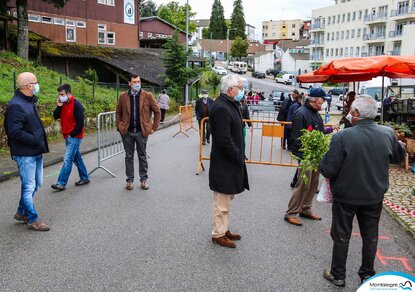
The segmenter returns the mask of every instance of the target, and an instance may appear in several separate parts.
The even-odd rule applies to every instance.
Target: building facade
[[[196,20],[192,20],[196,25],[196,31],[192,36],[191,42],[198,40],[203,39],[203,35],[202,33],[204,28],[208,28],[210,23],[210,19],[194,19]],[[249,24],[246,24],[245,29],[246,39],[250,42],[256,41],[255,40],[255,27]],[[227,21],[230,22],[229,18]]]
[[[28,1],[28,10],[29,30],[44,36],[55,42],[66,43],[76,43],[85,45],[102,46],[108,46],[122,48],[139,48],[139,0],[74,0],[68,1],[64,7],[60,9],[55,7],[51,4],[38,0]],[[9,4],[13,16],[17,15],[15,1],[10,1]]]
[[[172,24],[162,19],[157,16],[153,16],[149,17],[144,17],[140,18],[140,30],[139,34],[140,40],[140,46],[143,47],[161,48],[164,43],[170,38],[175,30],[179,30],[179,37],[182,44],[186,43],[186,33]]]
[[[390,55],[400,55],[404,54],[415,55],[415,50],[413,36],[408,32],[414,32],[415,18],[415,0],[367,0],[363,1],[355,0],[337,0],[334,5],[318,9],[312,11],[311,39],[310,48],[310,62],[313,68],[315,68],[334,59],[349,57],[362,57],[389,54]]]
[[[275,40],[297,40],[303,38],[302,28],[303,30],[304,21],[299,19],[294,20],[268,21],[262,21],[262,37],[264,41]]]

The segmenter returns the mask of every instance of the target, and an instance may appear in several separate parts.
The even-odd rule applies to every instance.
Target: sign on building
[[[124,0],[124,23],[133,24],[135,24],[135,13],[134,0]]]

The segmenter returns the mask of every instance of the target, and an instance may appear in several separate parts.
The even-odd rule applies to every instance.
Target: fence
[[[102,169],[113,177],[117,177],[109,170],[101,165],[103,161],[107,160],[115,156],[124,152],[124,149],[121,136],[117,130],[116,125],[116,112],[112,110],[112,112],[99,113],[97,120],[97,144],[98,166],[93,169],[89,174],[91,174],[98,169]]]
[[[284,138],[284,129],[287,124],[292,124],[289,122],[281,122],[273,120],[242,120],[245,122],[250,122],[252,126],[247,134],[248,142],[245,147],[245,151],[250,150],[246,162],[246,163],[255,164],[279,166],[292,167],[297,167],[298,163],[292,159],[288,152],[284,151],[280,145],[278,152],[278,149],[276,141],[282,142]],[[196,173],[197,176],[201,170],[205,170],[203,163],[203,160],[209,160],[209,157],[203,155],[203,149],[202,145],[203,137],[203,129],[204,125],[203,121],[210,119],[206,118],[202,119],[200,135],[200,142],[199,161]]]
[[[179,130],[173,137],[177,136],[180,133],[184,134],[187,138],[188,137],[190,136],[185,132],[191,129],[198,131],[197,129],[193,127],[193,106],[189,105],[185,106],[181,106],[180,109],[180,113]]]

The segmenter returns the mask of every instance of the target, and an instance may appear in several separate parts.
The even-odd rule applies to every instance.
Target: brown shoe
[[[212,236],[212,242],[213,242],[219,245],[224,247],[235,248],[236,246],[236,244],[225,235],[224,236],[217,238],[213,238]]]
[[[42,222],[38,221],[35,222],[31,224],[28,224],[28,229],[30,229],[36,231],[49,231],[50,229],[50,227],[46,224]]]
[[[14,215],[14,219],[19,221],[23,221],[22,222],[27,224],[28,223],[28,219],[27,217],[17,213]]]
[[[284,220],[291,224],[298,226],[301,226],[302,224],[301,220],[299,218],[295,217],[284,217]]]
[[[141,184],[141,189],[146,190],[150,189],[149,188],[149,185],[147,181],[145,180],[146,181],[142,181]]]
[[[61,191],[65,190],[65,186],[63,186],[56,184],[52,184],[51,187],[52,188],[58,191]]]
[[[128,190],[133,190],[134,189],[133,184],[132,182],[127,182],[126,185],[125,189],[126,188]]]
[[[229,231],[231,230],[227,230],[225,234],[229,239],[234,241],[235,240],[241,240],[241,236],[238,234],[234,234]]]
[[[308,218],[309,219],[318,221],[322,220],[322,218],[316,214],[310,213],[308,214],[300,213],[299,216],[304,218]]]

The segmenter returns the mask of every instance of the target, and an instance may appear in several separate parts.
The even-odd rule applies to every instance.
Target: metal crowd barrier
[[[120,134],[117,130],[116,125],[116,112],[112,110],[112,112],[99,113],[97,124],[98,130],[97,134],[98,158],[98,166],[93,169],[89,174],[91,174],[98,169],[102,169],[113,177],[117,177],[109,170],[101,165],[102,162],[124,152],[123,142]]]
[[[247,133],[245,151],[247,154],[247,158],[246,163],[255,164],[279,166],[292,167],[297,167],[298,165],[297,161],[294,161],[288,152],[282,148],[282,142],[284,138],[284,127],[292,122],[285,122],[262,120],[243,120],[245,123],[249,122],[253,125]],[[200,142],[199,161],[196,173],[197,176],[201,170],[205,170],[203,163],[203,160],[210,160],[210,157],[203,154],[204,147],[202,146],[204,125],[203,121],[209,119],[209,117],[202,119],[200,135]],[[276,143],[275,141],[280,141],[280,143]]]

